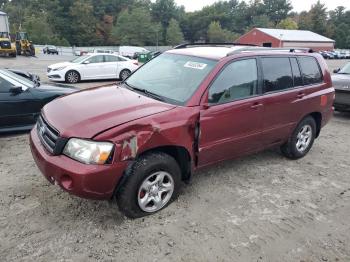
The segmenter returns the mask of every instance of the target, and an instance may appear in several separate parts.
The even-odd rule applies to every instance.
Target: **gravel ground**
[[[122,216],[114,202],[85,200],[72,196],[49,184],[40,173],[32,159],[29,147],[27,134],[0,137],[0,261],[207,261],[350,261],[350,159],[350,114],[337,114],[323,130],[310,153],[303,160],[291,161],[281,156],[277,150],[271,150],[236,160],[228,161],[196,173],[190,185],[183,185],[179,199],[164,210],[152,216],[141,219],[130,220]]]

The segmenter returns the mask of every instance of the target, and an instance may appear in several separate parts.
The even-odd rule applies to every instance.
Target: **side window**
[[[298,63],[296,58],[290,58],[290,60],[292,68],[294,83],[294,87],[301,86],[303,85],[302,78]]]
[[[13,86],[13,84],[12,84],[6,80],[1,77],[0,78],[0,93],[8,93],[9,91]]]
[[[105,55],[105,62],[118,62],[119,60],[120,59],[116,56],[110,55]]]
[[[323,79],[318,63],[314,57],[298,57],[301,68],[303,78],[304,82],[304,85],[308,85],[312,84],[321,83]]]
[[[89,62],[92,63],[103,63],[104,61],[104,56],[102,55],[96,55],[98,56],[94,56],[88,59]]]
[[[293,87],[293,80],[290,62],[288,57],[284,58],[277,57],[273,58],[261,58],[264,78],[264,84],[265,92],[272,92],[276,91],[283,90]]]
[[[209,90],[209,104],[221,104],[249,97],[257,94],[258,81],[257,64],[256,59],[247,59],[245,60],[237,61],[230,64],[224,69],[216,79],[212,85]]]

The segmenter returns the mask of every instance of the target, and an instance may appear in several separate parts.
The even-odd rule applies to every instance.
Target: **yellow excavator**
[[[0,55],[7,55],[12,57],[16,57],[17,54],[16,49],[16,45],[13,43],[11,43],[11,40],[9,32],[9,27],[8,18],[7,14],[1,11],[0,12]]]
[[[16,35],[16,43],[17,55],[34,56],[35,56],[35,48],[32,42],[33,41],[29,41],[28,34],[25,32],[17,32]]]

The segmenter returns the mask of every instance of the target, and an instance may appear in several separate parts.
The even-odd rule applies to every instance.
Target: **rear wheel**
[[[126,80],[124,79],[128,78],[131,73],[131,71],[127,69],[125,69],[121,71],[120,74],[120,79],[122,80]]]
[[[291,159],[298,159],[304,157],[310,150],[314,142],[316,134],[316,123],[313,117],[309,116],[301,121],[293,132],[287,143],[280,147],[283,154],[287,157]]]
[[[77,71],[71,70],[66,73],[65,78],[66,82],[71,83],[78,83],[80,80],[80,75]]]
[[[165,207],[177,197],[181,181],[181,171],[175,159],[167,154],[160,152],[156,152],[147,154],[136,160],[132,167],[127,170],[127,180],[121,187],[117,193],[117,202],[120,210],[128,217],[133,218],[137,218],[152,214],[157,212]]]

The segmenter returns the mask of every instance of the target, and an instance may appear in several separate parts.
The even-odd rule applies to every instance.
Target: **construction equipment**
[[[16,43],[17,55],[35,56],[35,49],[33,44],[32,41],[29,41],[28,34],[25,32],[16,32]]]
[[[9,33],[9,28],[8,17],[6,13],[0,11],[0,54],[3,55],[8,55],[14,57],[16,57],[17,53],[16,49],[16,45],[13,43],[11,43],[11,41]]]

